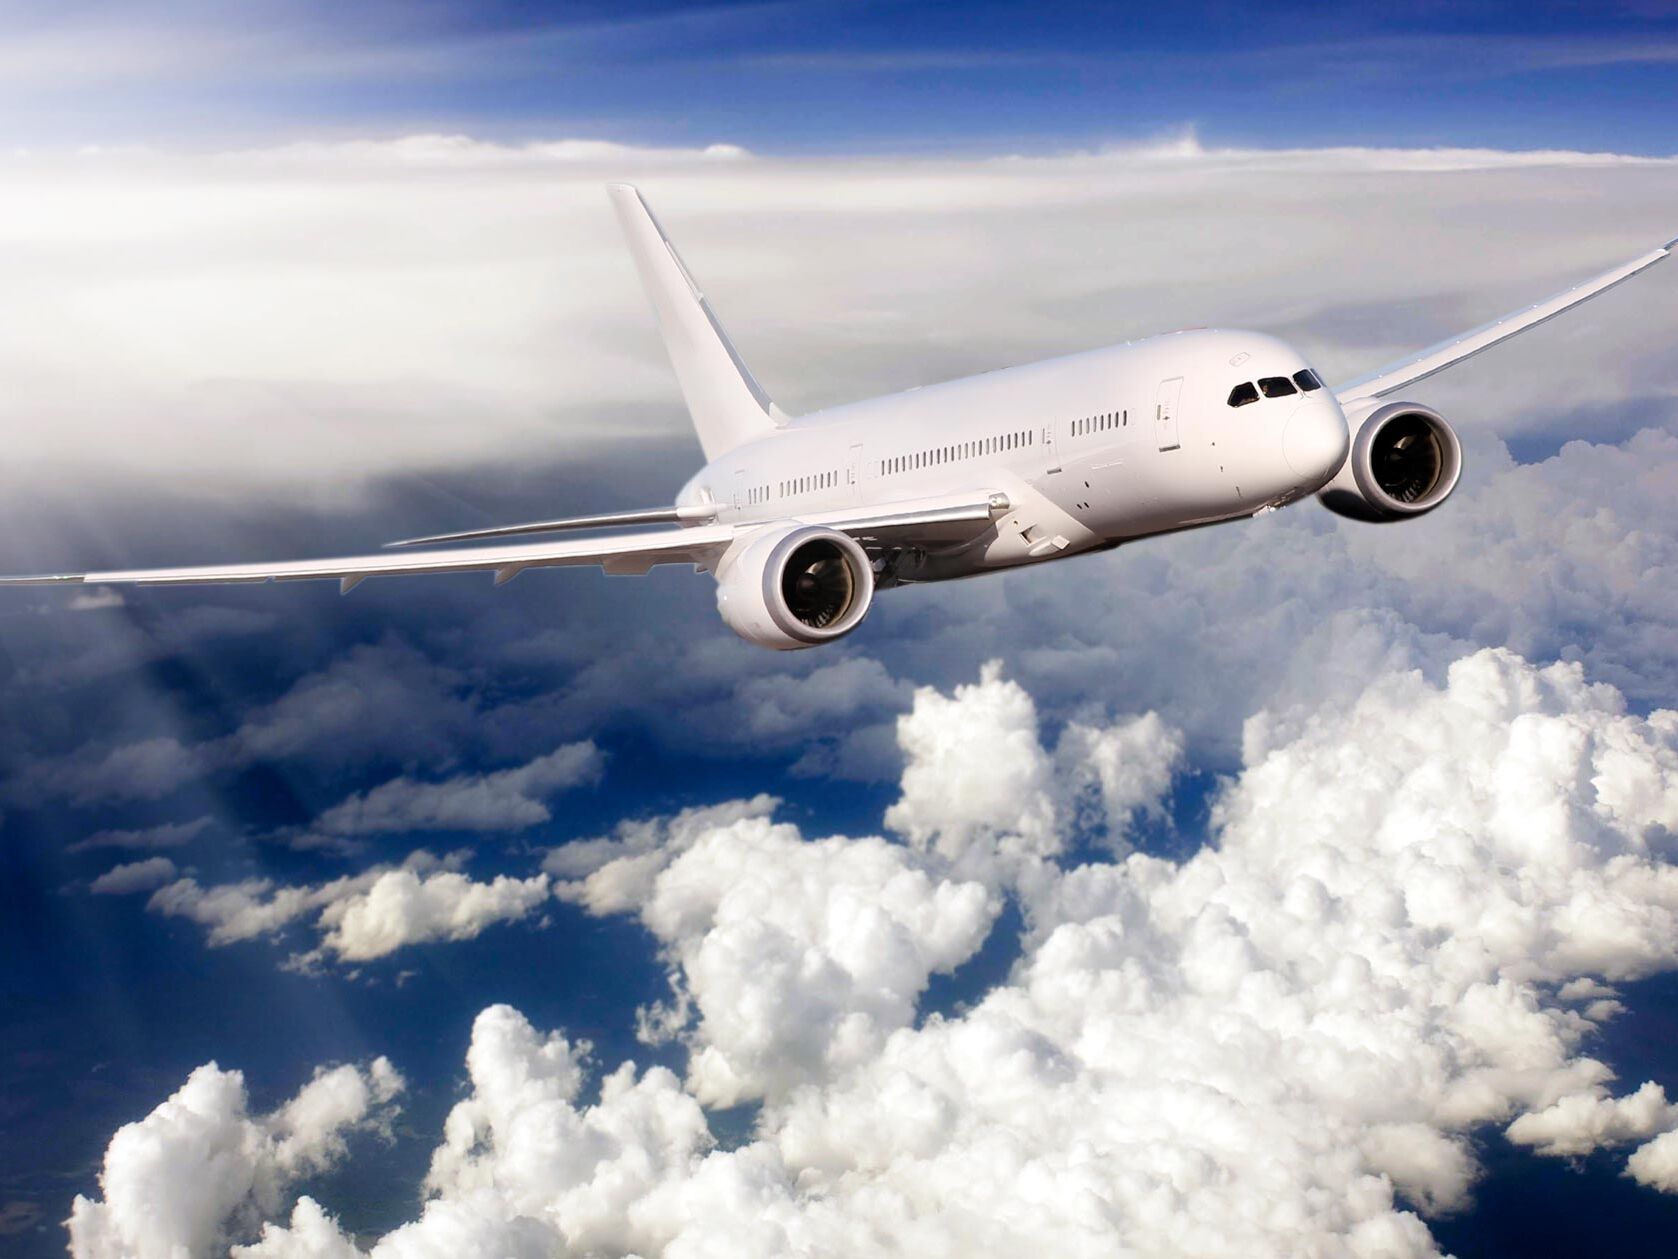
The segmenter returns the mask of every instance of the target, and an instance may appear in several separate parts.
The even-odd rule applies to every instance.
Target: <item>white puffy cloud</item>
[[[1037,713],[1029,693],[1002,677],[1000,661],[987,662],[977,684],[960,686],[948,698],[930,687],[919,690],[912,711],[899,720],[899,739],[908,762],[902,776],[902,798],[886,813],[886,825],[905,834],[915,846],[932,850],[959,868],[970,863],[986,870],[1000,856],[1017,860],[1050,856],[1059,851],[1063,840],[1057,821],[1052,759],[1037,740]]]
[[[160,856],[115,866],[93,879],[89,885],[89,891],[94,894],[121,895],[153,890],[176,879],[178,871],[173,860]]]
[[[450,1112],[426,1182],[431,1196],[420,1219],[385,1236],[373,1249],[384,1259],[407,1259],[423,1255],[534,1256],[561,1253],[651,1253],[668,1230],[659,1217],[680,1209],[712,1141],[702,1110],[668,1070],[656,1068],[639,1077],[628,1063],[603,1080],[595,1104],[581,1105],[587,1044],[574,1044],[557,1032],[543,1036],[510,1006],[492,1006],[477,1016],[466,1063],[473,1091]],[[234,1251],[243,1259],[277,1259],[281,1256],[357,1254],[316,1204],[305,1197],[295,1207],[289,1227],[269,1226],[258,1245]]]
[[[1111,837],[1122,837],[1136,813],[1160,816],[1176,770],[1180,767],[1184,753],[1183,733],[1167,725],[1157,713],[1151,712],[1118,725],[1102,726],[1074,723],[1066,728],[1056,749],[1056,759],[1075,796],[1084,785],[1092,789],[1101,827]]]
[[[1434,1255],[1424,1217],[1467,1203],[1478,1170],[1472,1140],[1491,1123],[1542,1152],[1566,1156],[1646,1139],[1672,1123],[1672,1107],[1654,1084],[1611,1098],[1609,1067],[1585,1054],[1594,1011],[1612,1017],[1607,984],[1678,966],[1678,870],[1657,838],[1678,826],[1678,713],[1637,714],[1573,663],[1539,667],[1495,649],[1459,659],[1441,680],[1397,670],[1307,717],[1253,722],[1246,765],[1216,798],[1213,842],[1182,863],[1133,852],[1065,867],[1065,784],[1092,792],[1104,766],[1130,808],[1161,789],[1162,731],[1145,718],[1085,728],[1050,751],[1027,696],[993,669],[954,697],[921,695],[903,727],[915,845],[799,834],[757,800],[626,827],[558,861],[580,877],[563,892],[594,912],[636,912],[672,958],[674,987],[662,1027],[686,1037],[689,1077],[619,1066],[585,1106],[586,1050],[500,1006],[479,1018],[468,1063],[473,1089],[445,1126],[420,1217],[373,1244],[372,1255],[550,1253],[749,1254],[881,1252]],[[960,876],[989,849],[991,871],[1023,870],[1029,922],[1013,972],[956,1014],[916,1011],[928,974],[967,957],[989,923],[995,892]],[[991,797],[996,820],[914,778],[933,762],[966,771],[960,748],[1002,748],[1028,769]],[[265,1231],[257,1255],[349,1255],[348,1241],[319,1205],[308,1201]],[[735,1149],[714,1148],[699,1104],[765,1099],[752,1139]],[[1670,1184],[1671,1139],[1657,1135],[1632,1155],[1629,1173],[1658,1188]],[[1014,862],[1001,856],[1035,818],[1061,841]]]
[[[1153,712],[1115,724],[1068,723],[1052,753],[1039,742],[1037,705],[1024,687],[1003,677],[1000,660],[983,665],[979,683],[957,686],[950,697],[929,686],[917,689],[911,711],[898,720],[898,737],[905,759],[901,799],[888,810],[884,821],[918,848],[930,850],[955,868],[992,882],[1024,876],[1033,865],[1058,854],[1077,829],[1093,831],[1119,851],[1135,813],[1159,814],[1183,755],[1184,737]]]
[[[141,1120],[119,1129],[107,1147],[100,1175],[101,1199],[77,1196],[69,1222],[71,1254],[77,1259],[196,1259],[274,1213],[287,1186],[300,1177],[324,1171],[345,1157],[347,1135],[360,1130],[387,1130],[405,1081],[385,1058],[377,1058],[365,1068],[348,1065],[320,1071],[291,1100],[269,1115],[250,1115],[243,1075],[208,1064],[195,1070],[176,1093]]]
[[[1667,1193],[1678,1193],[1678,1129],[1661,1134],[1635,1150],[1626,1163],[1628,1174],[1639,1183]]]
[[[543,870],[559,879],[582,881],[562,891],[567,898],[580,901],[596,914],[633,912],[652,895],[655,880],[676,853],[684,851],[705,834],[745,820],[769,818],[781,801],[771,795],[763,794],[747,799],[687,808],[674,815],[624,821],[617,826],[614,835],[574,841],[550,850],[544,861]]]
[[[796,829],[755,812],[729,821],[712,816],[702,831],[684,818],[664,845],[613,860],[559,893],[600,912],[636,910],[681,974],[675,1006],[651,1012],[643,1026],[647,1035],[681,1032],[692,1020],[689,1088],[705,1104],[726,1105],[787,1090],[873,1056],[886,1036],[913,1021],[916,1000],[933,974],[951,970],[981,945],[999,906],[980,883],[938,880],[906,849],[877,838],[806,840]]]
[[[1578,1157],[1598,1149],[1642,1140],[1678,1125],[1678,1108],[1667,1101],[1663,1088],[1650,1080],[1635,1093],[1621,1098],[1608,1098],[1593,1090],[1564,1096],[1545,1109],[1521,1115],[1505,1131],[1514,1143],[1533,1146],[1541,1155]]]
[[[458,871],[459,854],[440,859],[420,849],[396,866],[380,866],[320,884],[278,885],[266,877],[206,887],[190,877],[162,886],[149,898],[148,909],[165,916],[186,918],[207,928],[207,941],[212,947],[279,934],[308,917],[321,938],[318,946],[291,959],[295,965],[310,966],[330,955],[343,962],[371,961],[418,942],[471,940],[492,925],[524,919],[541,908],[550,895],[550,876],[541,873],[522,879],[499,875],[488,881],[476,881]]]
[[[322,813],[314,822],[314,828],[335,836],[431,830],[497,831],[523,829],[552,820],[546,797],[598,778],[604,759],[592,741],[563,746],[524,765],[485,774],[463,775],[433,783],[402,777],[350,797]]]
[[[491,925],[522,919],[541,906],[549,896],[549,878],[542,873],[523,880],[500,874],[489,882],[476,882],[457,872],[445,870],[423,875],[410,868],[385,871],[363,890],[325,905],[318,922],[325,930],[323,945],[345,961],[362,961],[382,957],[407,945],[439,940],[459,941],[474,938]]]

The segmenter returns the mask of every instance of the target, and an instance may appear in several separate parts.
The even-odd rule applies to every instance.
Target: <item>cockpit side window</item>
[[[1278,377],[1259,378],[1258,387],[1266,398],[1276,398],[1296,394],[1298,391],[1293,381],[1286,377]]]
[[[1233,407],[1240,407],[1258,401],[1260,396],[1257,389],[1252,382],[1243,382],[1234,387],[1228,397],[1228,406]]]
[[[1293,374],[1293,380],[1302,392],[1310,392],[1323,388],[1323,383],[1313,370],[1307,368]]]

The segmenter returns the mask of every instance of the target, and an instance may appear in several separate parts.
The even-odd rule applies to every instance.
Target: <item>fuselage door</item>
[[[1179,415],[1180,399],[1183,383],[1183,377],[1175,377],[1163,381],[1160,386],[1156,411],[1156,424],[1157,444],[1160,451],[1174,450],[1180,448],[1179,431]]]
[[[863,444],[854,444],[849,447],[846,475],[852,501],[861,501],[861,483],[863,476]]]

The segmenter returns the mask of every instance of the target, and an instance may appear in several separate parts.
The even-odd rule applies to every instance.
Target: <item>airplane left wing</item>
[[[685,563],[708,566],[735,537],[732,526],[715,525],[622,535],[501,547],[465,548],[422,553],[386,554],[265,563],[119,570],[23,577],[0,577],[0,585],[117,584],[152,585],[248,583],[291,580],[336,579],[345,593],[370,576],[491,570],[500,585],[528,568],[599,565],[611,573],[641,573],[658,564]]]
[[[0,586],[234,584],[297,580],[337,580],[345,593],[371,576],[481,571],[493,572],[499,586],[529,568],[596,565],[613,574],[641,574],[658,565],[685,563],[709,571],[736,537],[765,528],[803,524],[824,525],[856,537],[866,547],[947,543],[954,537],[975,536],[1009,508],[1002,494],[976,495],[901,501],[867,509],[851,508],[801,514],[781,520],[713,524],[511,546],[476,547],[263,563],[117,570],[0,578]]]
[[[1334,389],[1335,397],[1344,406],[1359,400],[1380,397],[1416,383],[1546,321],[1619,284],[1668,257],[1678,244],[1677,239],[1556,295],[1423,350]]]

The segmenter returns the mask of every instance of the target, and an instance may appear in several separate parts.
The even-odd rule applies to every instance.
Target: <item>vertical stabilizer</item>
[[[636,188],[626,184],[611,184],[608,191],[655,314],[706,459],[713,459],[730,449],[773,433],[784,419],[745,366],[707,304],[701,292]]]

